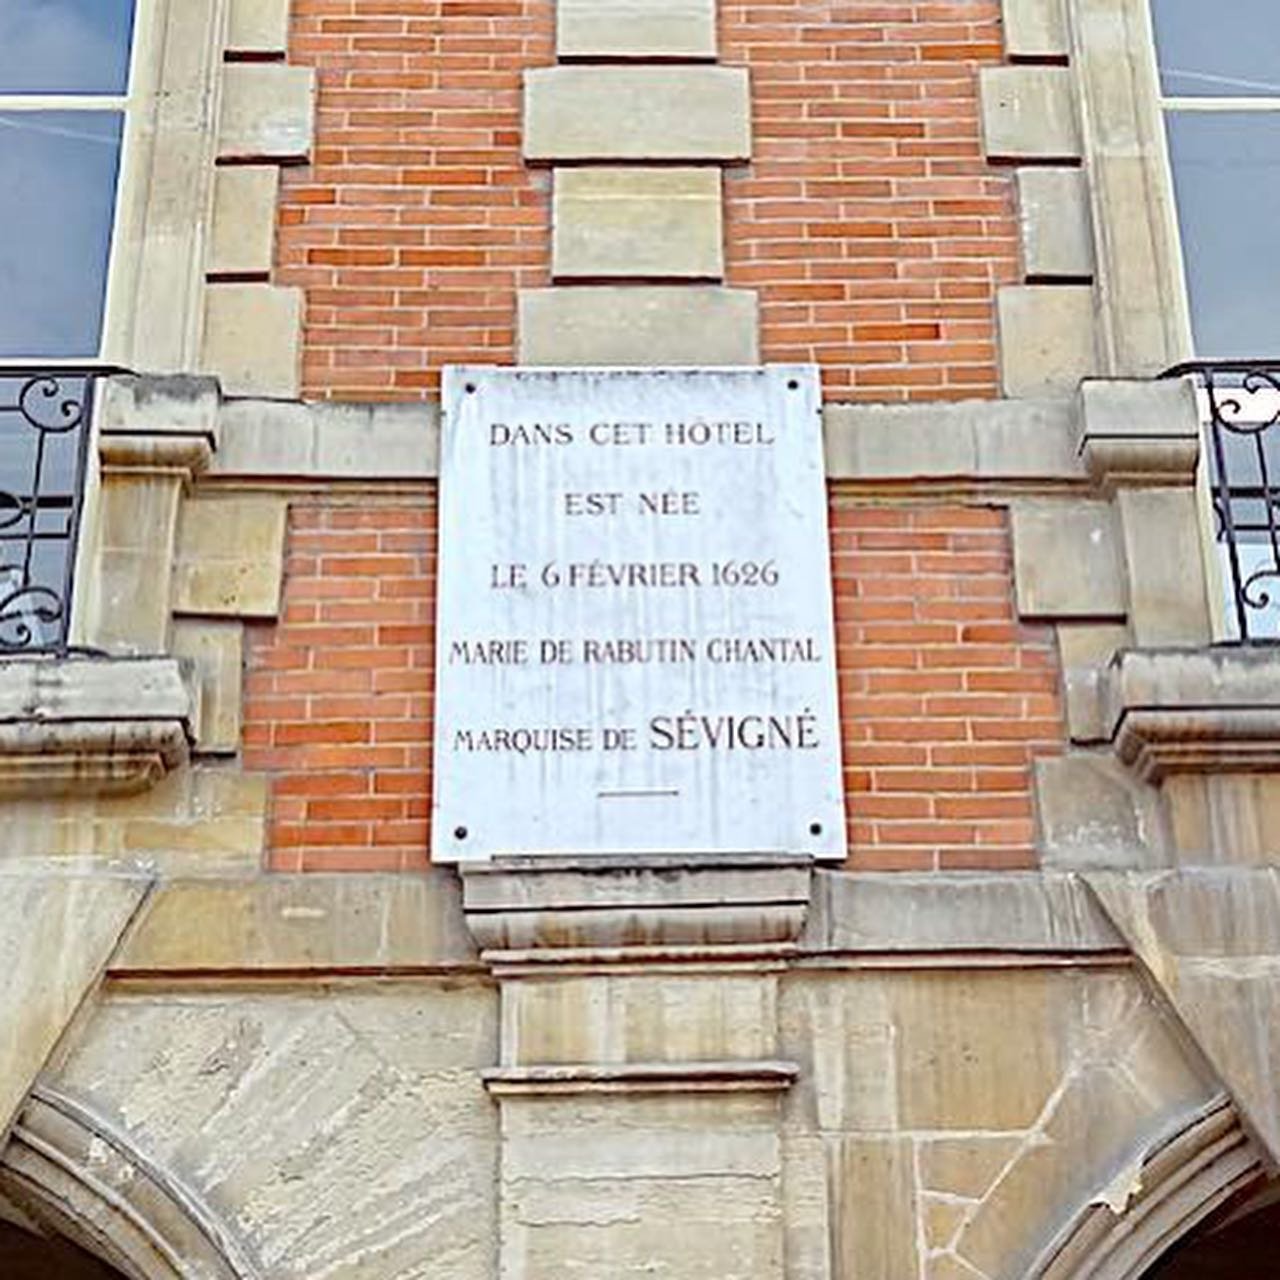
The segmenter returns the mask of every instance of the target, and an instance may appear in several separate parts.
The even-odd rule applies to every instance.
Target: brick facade
[[[1015,868],[1035,864],[1030,762],[1061,750],[1062,721],[1056,653],[1049,630],[1019,624],[1014,617],[1006,513],[1001,509],[959,506],[871,507],[836,491],[830,508],[851,866],[862,869]],[[280,870],[396,870],[425,865],[428,840],[436,509],[432,494],[415,502],[356,507],[318,499],[294,505],[290,522],[283,615],[279,625],[255,627],[248,649],[245,764],[272,776],[269,862]]]

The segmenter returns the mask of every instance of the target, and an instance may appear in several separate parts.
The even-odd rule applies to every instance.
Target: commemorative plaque
[[[499,854],[557,854],[805,852],[817,857],[844,857],[845,834],[819,387],[810,366],[740,370],[563,370],[452,368],[444,371],[432,854],[436,861],[485,860]]]

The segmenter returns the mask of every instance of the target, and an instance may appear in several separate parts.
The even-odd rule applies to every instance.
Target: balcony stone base
[[[78,658],[16,659],[0,662],[0,799],[27,798],[43,799],[70,794],[127,794],[145,790],[187,760],[198,709],[187,679],[187,665],[170,658]]]

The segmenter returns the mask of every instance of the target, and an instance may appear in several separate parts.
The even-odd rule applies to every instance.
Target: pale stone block
[[[1105,704],[1104,673],[1116,652],[1132,644],[1132,637],[1127,626],[1113,623],[1086,623],[1060,622],[1056,628],[1062,665],[1068,730],[1073,743],[1099,743],[1109,740],[1110,733]]]
[[[962,1137],[945,1137],[920,1142],[918,1158],[921,1188],[948,1196],[980,1201],[988,1192],[1004,1169],[1012,1162],[1022,1144],[1021,1135],[984,1135],[973,1134]]]
[[[713,59],[717,56],[715,0],[557,0],[557,56],[562,60],[577,58],[646,59]]]
[[[1024,278],[1041,281],[1058,279],[1079,280],[1092,278],[1095,268],[1091,219],[1086,178],[1079,168],[1018,168],[1016,178],[1022,247]]]
[[[1067,56],[1070,46],[1063,0],[1001,0],[1006,53],[1011,60]]]
[[[1211,639],[1212,627],[1204,562],[1203,533],[1195,491],[1189,488],[1121,489],[1117,495],[1129,576],[1129,621],[1137,646],[1205,645]]]
[[[1014,1130],[1032,1125],[1057,1087],[1073,1054],[1079,1019],[1070,976],[1047,970],[1003,970],[990,971],[917,972],[886,980],[896,1035],[899,1121],[903,1129]]]
[[[554,180],[552,270],[556,278],[600,277],[718,278],[723,275],[721,176],[718,168],[589,167],[557,169]]]
[[[113,1129],[145,1151],[153,1167],[179,1172],[189,1198],[213,1206],[238,1245],[254,1262],[237,1274],[380,1280],[433,1273],[449,1280],[492,1280],[496,1273],[498,1151],[497,1112],[480,1084],[479,1071],[495,1054],[495,993],[480,981],[419,976],[410,981],[311,985],[196,986],[144,996],[108,994],[59,1068],[55,1084],[113,1117]]]
[[[158,891],[116,962],[121,969],[150,971],[309,970],[359,969],[365,971],[473,967],[477,954],[465,927],[456,876],[435,868],[424,875],[404,876],[297,875],[216,880],[208,879],[168,880]]]
[[[171,644],[175,655],[190,659],[201,690],[199,724],[196,731],[195,749],[198,753],[217,754],[235,754],[240,745],[243,655],[243,624],[239,621],[217,621],[209,619],[176,618],[173,625]]]
[[[282,581],[287,500],[277,496],[239,495],[228,497],[191,498],[183,507],[174,568],[174,611],[204,616],[272,618],[278,613]]]
[[[1038,815],[1041,823],[1043,861],[1046,866],[1063,869],[1090,866],[1149,866],[1164,859],[1164,840],[1157,794],[1150,788],[1138,786],[1119,763],[1109,755],[1073,755],[1036,761],[1034,773]]]
[[[830,1175],[833,1204],[833,1260],[836,1274],[842,1277],[864,1277],[868,1280],[893,1280],[917,1275],[917,1204],[912,1145],[909,1139],[861,1137],[832,1139],[830,1149]]]
[[[633,67],[601,66],[538,68],[525,72],[524,155],[529,161],[744,161],[751,157],[751,129],[748,72],[741,68],[684,65]]]
[[[1017,397],[1074,392],[1083,379],[1099,371],[1093,289],[1086,285],[1045,285],[1041,286],[1004,286],[997,291],[997,311],[1001,386],[1006,396]]]
[[[146,876],[35,875],[0,872],[0,970],[4,975],[0,999],[0,1132],[7,1133],[17,1110],[70,1021],[100,977],[125,928],[148,891],[150,880]]]
[[[235,53],[277,54],[285,52],[288,45],[289,0],[231,0],[228,18],[227,50]]]
[[[1123,619],[1128,605],[1122,553],[1111,506],[1105,502],[1079,501],[1028,500],[1013,504],[1011,525],[1015,567],[1016,605],[1022,618]]]
[[[267,275],[271,270],[274,254],[276,206],[279,187],[279,169],[275,166],[225,166],[217,169],[210,248],[207,270],[210,275]]]
[[[542,981],[532,978],[506,985],[503,992],[503,1060],[505,1064],[705,1062],[773,1058],[776,1054],[776,986],[771,976],[723,976],[716,978],[632,975],[616,977],[584,975],[569,983],[559,978]]]
[[[201,363],[204,370],[219,377],[225,392],[231,395],[258,395],[289,399],[297,398],[300,386],[300,357],[304,294],[298,289],[260,284],[216,284],[207,289]]]
[[[758,301],[753,291],[703,286],[584,286],[569,288],[522,290],[519,296],[519,362],[531,365],[597,365],[642,367],[672,365],[751,365],[758,362]]]
[[[1072,72],[1067,67],[1037,65],[985,67],[979,71],[980,115],[985,152],[989,160],[1008,162],[1026,161],[1075,160],[1081,156],[1081,144],[1074,100]]]
[[[218,134],[218,156],[220,160],[270,160],[294,162],[307,159],[314,141],[315,73],[312,68],[253,62],[228,64],[223,67],[223,92]]]

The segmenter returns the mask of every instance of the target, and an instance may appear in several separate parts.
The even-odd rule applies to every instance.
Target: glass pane
[[[1152,0],[1162,89],[1168,96],[1280,96],[1280,25],[1274,0]]]
[[[127,87],[134,0],[0,0],[0,93],[76,93],[121,94]]]
[[[61,357],[96,356],[99,350],[123,117],[115,112],[0,111],[0,357]]]
[[[1280,112],[1170,112],[1167,119],[1175,189],[1188,281],[1195,349],[1203,357],[1261,357],[1280,351],[1280,254],[1276,254],[1276,236],[1280,221]]]

